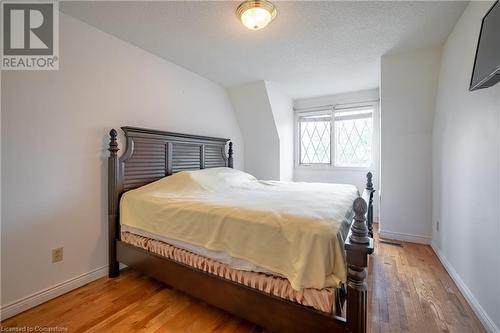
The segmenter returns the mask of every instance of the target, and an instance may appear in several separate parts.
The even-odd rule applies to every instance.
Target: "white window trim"
[[[296,110],[294,116],[294,167],[298,169],[311,170],[332,170],[355,171],[368,171],[373,169],[378,162],[376,159],[376,136],[378,132],[376,129],[379,123],[379,105],[378,101],[372,101],[368,102],[359,102],[344,104],[331,105],[323,107],[315,107],[305,110]],[[373,109],[372,117],[373,121],[372,140],[372,151],[371,164],[363,167],[347,166],[339,166],[335,165],[335,144],[334,139],[335,135],[334,116],[335,111],[353,109],[365,107]],[[299,120],[300,117],[311,115],[321,114],[322,113],[326,114],[329,113],[332,120],[330,126],[330,163],[326,164],[300,164],[300,149]]]

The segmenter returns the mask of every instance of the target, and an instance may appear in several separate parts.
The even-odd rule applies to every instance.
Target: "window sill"
[[[324,165],[316,164],[318,165],[311,164],[307,165],[301,164],[296,164],[294,169],[305,170],[321,170],[328,171],[326,170],[335,171],[344,171],[365,172],[372,171],[373,167],[372,166],[368,167],[348,167],[336,166],[328,164],[322,164]]]

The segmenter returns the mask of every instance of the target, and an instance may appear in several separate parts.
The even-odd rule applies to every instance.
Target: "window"
[[[331,138],[331,113],[326,114],[314,114],[312,115],[299,117],[300,149],[300,164],[331,164],[331,150],[330,146]]]
[[[353,109],[349,110],[335,112],[335,119],[334,123],[335,127],[335,165],[349,167],[368,167],[371,163],[372,153],[373,109]]]
[[[370,167],[372,160],[373,116],[374,107],[366,107],[346,108],[336,108],[327,111],[300,113],[298,114],[299,164],[304,165],[317,165],[321,164],[332,165],[340,167]]]

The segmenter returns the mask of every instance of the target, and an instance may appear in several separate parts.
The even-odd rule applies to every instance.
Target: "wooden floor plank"
[[[265,332],[262,328],[197,300],[132,270],[126,270],[116,279],[103,278],[20,314],[1,323],[5,327],[43,326],[52,327],[56,326],[68,328],[68,332],[151,332],[174,333],[185,332],[208,333],[250,333]],[[402,242],[383,243],[378,241],[377,231],[375,237],[375,253],[370,257],[368,285],[369,289],[368,297],[369,303],[368,332],[373,333],[400,332],[485,332],[472,310],[429,246]]]

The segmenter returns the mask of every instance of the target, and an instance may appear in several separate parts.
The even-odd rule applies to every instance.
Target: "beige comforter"
[[[308,183],[294,183],[267,181],[259,181],[249,174],[227,168],[216,168],[195,171],[181,172],[124,194],[120,204],[121,224],[217,251],[224,251],[234,257],[246,260],[258,266],[287,277],[294,289],[336,287],[347,278],[341,233],[346,227],[345,221],[350,217],[352,204],[358,193],[355,187],[351,185]]]

